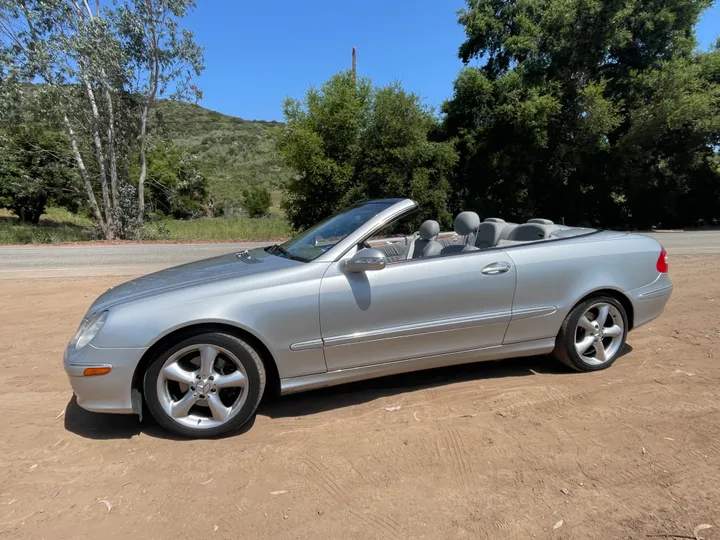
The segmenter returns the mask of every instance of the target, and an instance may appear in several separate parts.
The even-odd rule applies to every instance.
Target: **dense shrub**
[[[245,209],[251,217],[262,217],[268,214],[271,204],[271,193],[265,186],[251,186],[243,190],[243,205]]]

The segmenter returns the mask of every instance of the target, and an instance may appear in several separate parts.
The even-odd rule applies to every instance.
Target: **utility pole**
[[[353,81],[356,82],[356,47],[352,47],[352,73]]]

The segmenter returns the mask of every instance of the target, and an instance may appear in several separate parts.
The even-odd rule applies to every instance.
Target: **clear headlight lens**
[[[72,341],[76,350],[81,349],[89,343],[97,335],[104,325],[108,315],[108,311],[102,311],[104,312],[94,314],[81,325]]]

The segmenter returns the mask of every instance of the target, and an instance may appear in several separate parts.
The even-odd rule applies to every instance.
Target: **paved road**
[[[146,244],[71,246],[54,246],[0,247],[0,279],[93,276],[107,275],[112,276],[137,275],[188,262],[269,244],[270,243],[254,243],[200,244]]]
[[[137,275],[196,260],[268,244],[264,243],[228,243],[224,244],[156,244],[104,246],[100,245],[63,247],[59,246],[0,247],[0,279],[97,276],[102,275],[116,276]],[[720,253],[720,231],[704,231],[700,232],[662,233],[649,234],[665,246],[670,255],[679,255]]]
[[[662,243],[670,255],[711,254],[716,254],[720,253],[720,231],[698,231],[694,232],[666,233],[661,233],[647,234]]]

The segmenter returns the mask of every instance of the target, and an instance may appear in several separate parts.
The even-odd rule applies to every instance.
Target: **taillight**
[[[656,264],[657,271],[661,273],[668,273],[668,256],[665,248],[661,246],[661,251]]]

